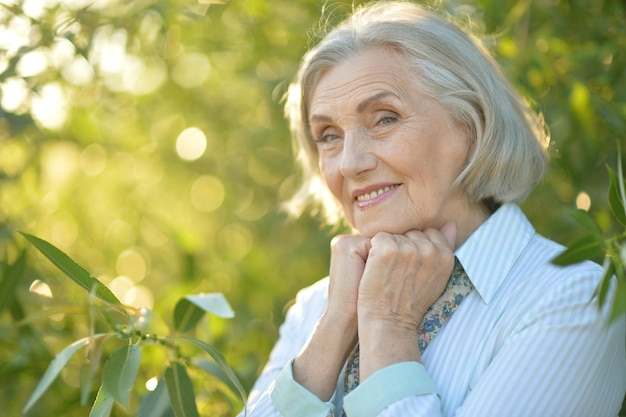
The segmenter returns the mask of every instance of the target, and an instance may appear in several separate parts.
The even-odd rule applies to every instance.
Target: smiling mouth
[[[356,201],[363,202],[375,199],[375,198],[384,193],[388,191],[396,188],[399,187],[399,184],[395,184],[397,185],[393,185],[382,187],[380,189],[367,193],[361,194],[356,197]]]

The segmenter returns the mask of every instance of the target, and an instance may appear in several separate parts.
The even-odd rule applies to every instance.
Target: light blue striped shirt
[[[594,294],[602,270],[597,264],[586,262],[566,268],[553,266],[549,261],[564,248],[537,234],[517,205],[502,206],[455,252],[476,287],[441,329],[422,356],[423,364],[407,362],[394,365],[376,372],[344,398],[341,373],[333,398],[325,403],[294,381],[291,371],[291,362],[305,344],[324,308],[327,298],[327,278],[299,292],[295,304],[289,311],[267,365],[252,390],[248,404],[248,417],[315,417],[340,416],[343,406],[348,417],[446,416],[497,417],[531,416],[536,417],[617,417],[626,389],[626,325],[623,317],[609,327],[606,322],[607,311],[599,311]]]

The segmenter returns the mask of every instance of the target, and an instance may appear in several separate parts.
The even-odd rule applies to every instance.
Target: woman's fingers
[[[448,223],[440,230],[428,229],[423,232],[411,231],[403,235],[394,235],[386,233],[379,233],[372,238],[371,245],[359,289],[358,310],[360,320],[362,313],[374,320],[378,318],[384,321],[394,322],[400,326],[413,329],[417,327],[426,311],[441,295],[452,270],[454,255],[452,250],[456,236],[456,224]]]
[[[456,222],[451,221],[443,225],[444,226],[440,230],[441,234],[445,237],[450,248],[454,249],[456,248],[457,226]]]
[[[370,239],[361,236],[353,235],[340,235],[332,239],[331,246],[331,255],[329,275],[330,276],[329,297],[329,301],[327,307],[328,312],[339,317],[344,317],[356,322],[358,289],[363,274],[370,247]]]

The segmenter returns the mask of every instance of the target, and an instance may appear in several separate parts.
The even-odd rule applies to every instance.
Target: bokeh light
[[[90,144],[80,153],[80,166],[83,172],[88,176],[95,176],[101,173],[105,169],[107,162],[107,156],[106,151],[100,144]]]
[[[225,194],[224,186],[221,180],[213,176],[202,176],[195,180],[191,188],[190,196],[193,207],[200,212],[208,213],[213,211],[220,207],[224,200]]]
[[[4,109],[15,114],[22,114],[28,111],[30,107],[30,90],[24,79],[16,77],[6,80],[0,87],[0,106]]]
[[[48,188],[53,189],[59,189],[65,186],[75,174],[79,163],[80,151],[78,147],[74,143],[68,142],[60,142],[56,143],[50,143],[48,147],[43,149],[41,155],[42,177],[44,181],[44,185]]]
[[[577,208],[582,210],[587,211],[590,209],[591,205],[591,199],[589,195],[585,192],[583,191],[578,194],[576,198],[576,206]]]
[[[173,80],[179,85],[185,88],[192,88],[200,86],[208,78],[211,68],[209,60],[206,55],[199,53],[185,53],[176,58],[171,75]]]
[[[42,126],[49,129],[54,130],[60,129],[66,122],[68,115],[68,98],[65,90],[59,83],[50,83],[42,87],[39,93],[33,96],[31,105],[33,118]]]
[[[145,278],[148,268],[146,260],[139,250],[133,248],[123,251],[118,257],[116,263],[117,274],[125,276],[132,280],[134,283],[138,283]]]
[[[145,386],[148,391],[154,391],[158,385],[159,379],[156,377],[152,377],[146,381]]]
[[[48,61],[46,55],[43,51],[39,50],[35,50],[27,53],[22,56],[17,65],[16,68],[17,73],[22,77],[30,77],[35,76],[41,73],[47,69],[48,65]]]
[[[52,290],[51,289],[49,285],[42,281],[38,279],[37,279],[32,282],[32,283],[29,288],[30,292],[46,298],[53,298]]]
[[[179,157],[184,160],[191,161],[198,159],[204,154],[207,146],[207,140],[205,134],[199,129],[195,127],[191,127],[182,131],[179,135],[176,141],[176,151]]]

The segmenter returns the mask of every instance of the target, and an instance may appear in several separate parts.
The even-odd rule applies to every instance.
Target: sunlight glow
[[[154,303],[153,295],[151,290],[144,286],[141,285],[130,288],[125,294],[122,300],[125,304],[130,305],[136,308],[140,308],[144,307],[152,310]]]
[[[192,184],[190,197],[193,207],[198,211],[206,213],[216,210],[224,202],[225,190],[223,184],[218,178],[211,176],[201,176]]]
[[[71,179],[77,170],[78,163],[80,152],[78,148],[75,144],[68,142],[59,142],[50,145],[43,149],[41,156],[42,176],[45,187],[49,188],[53,190],[60,189],[64,187],[67,181]]]
[[[145,386],[148,391],[154,391],[158,385],[158,378],[156,377],[152,377],[146,381]]]
[[[126,54],[127,32],[123,29],[114,30],[109,26],[104,26],[97,29],[94,34],[92,41],[92,47],[89,54],[89,61],[94,63],[104,73],[116,73],[120,72],[125,64]]]
[[[13,16],[7,26],[0,26],[0,50],[4,50],[5,56],[13,56],[21,47],[29,45],[32,26],[30,20],[25,16]]]
[[[244,226],[240,224],[235,223],[229,224],[223,227],[220,232],[217,240],[222,243],[222,249],[227,257],[232,260],[241,260],[249,253],[253,246],[253,237],[250,231]]]
[[[45,10],[45,6],[44,1],[40,0],[24,0],[22,4],[22,9],[25,15],[32,18],[36,20],[42,16]]]
[[[80,153],[80,166],[85,175],[90,176],[96,176],[104,170],[107,164],[107,154],[105,149],[101,145],[95,144],[90,144]]]
[[[128,292],[134,285],[132,280],[125,276],[118,276],[112,280],[109,286],[110,289],[122,303],[128,304],[125,300]]]
[[[148,59],[130,55],[126,56],[126,63],[121,74],[121,85],[122,89],[136,95],[146,95],[154,92],[163,85],[167,78],[167,74],[164,63],[160,59],[152,58]]]
[[[68,99],[65,92],[59,83],[51,83],[44,86],[40,91],[39,95],[34,95],[32,99],[32,114],[34,119],[43,127],[53,130],[58,130],[65,124],[68,114]]]
[[[185,88],[191,88],[199,86],[207,79],[211,69],[209,59],[204,55],[200,53],[186,53],[177,57],[172,71],[172,79],[179,85]]]
[[[6,80],[0,87],[0,104],[3,109],[14,114],[22,114],[28,111],[30,104],[30,91],[25,81],[21,78],[14,77]]]
[[[152,309],[154,302],[154,297],[150,289],[144,286],[138,285],[136,286],[132,280],[128,277],[121,275],[111,281],[109,287],[110,289],[122,303],[137,308],[142,308]]]
[[[590,210],[591,202],[590,196],[587,193],[583,191],[578,194],[576,198],[576,208],[586,211]]]
[[[60,68],[69,63],[73,60],[76,55],[76,49],[74,45],[68,39],[64,38],[57,38],[54,42],[50,48],[48,56],[52,66],[56,68]]]
[[[116,263],[117,274],[125,276],[132,280],[135,284],[141,281],[145,278],[147,268],[146,261],[140,252],[135,249],[127,249],[118,256]]]
[[[76,56],[74,59],[62,68],[61,72],[64,79],[74,85],[81,86],[87,85],[91,83],[95,77],[95,74],[93,68],[83,56]]]
[[[45,52],[41,50],[34,50],[23,55],[17,64],[16,69],[17,74],[21,77],[30,77],[38,75],[45,71],[48,67],[48,60]]]
[[[28,144],[24,143],[26,141],[12,140],[0,141],[0,171],[9,176],[18,174],[23,169],[31,155],[32,149]]]
[[[53,295],[50,287],[45,283],[44,282],[37,279],[38,280],[34,280],[30,286],[29,291],[30,292],[46,298],[53,298]]]
[[[64,216],[53,223],[51,234],[51,239],[54,244],[63,247],[69,247],[73,245],[77,239],[79,234],[79,227],[75,219],[69,216]]]
[[[188,161],[192,161],[200,158],[205,152],[207,145],[207,140],[205,134],[199,129],[195,127],[191,127],[182,131],[179,135],[176,142],[176,152],[180,158]]]

